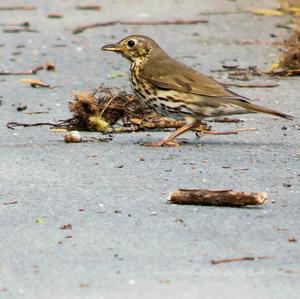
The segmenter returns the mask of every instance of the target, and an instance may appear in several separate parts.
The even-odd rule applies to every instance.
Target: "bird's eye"
[[[133,40],[129,40],[127,44],[129,47],[133,47],[135,45],[135,41]]]

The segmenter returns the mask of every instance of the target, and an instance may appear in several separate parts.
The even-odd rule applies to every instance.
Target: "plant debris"
[[[47,84],[42,81],[38,79],[22,79],[20,81],[23,83],[32,85],[30,86],[34,88],[40,87],[43,88],[49,88],[51,89],[55,87],[48,84]]]
[[[99,11],[101,8],[102,7],[98,5],[94,5],[90,4],[91,5],[81,4],[83,5],[78,5],[75,7],[79,10],[88,10]]]
[[[28,127],[49,125],[56,130],[81,131],[85,131],[100,132],[108,134],[113,133],[127,133],[145,130],[154,130],[177,129],[185,125],[185,121],[176,120],[160,116],[144,105],[135,95],[110,89],[102,85],[92,92],[75,92],[73,101],[69,103],[69,108],[73,115],[71,118],[58,121],[57,123],[47,122],[28,123],[10,122],[6,124],[7,128],[13,129],[18,126]],[[242,128],[232,131],[219,132],[211,130],[211,127],[204,123],[199,123],[199,125],[193,129],[198,137],[204,134],[220,135],[237,134],[242,131],[256,131],[256,128]],[[54,88],[46,84],[39,80],[23,79],[23,82],[43,87]],[[238,122],[236,119],[232,122]]]
[[[62,224],[59,228],[62,230],[72,229],[72,225],[70,224]]]
[[[297,242],[297,241],[296,237],[292,236],[289,236],[288,238],[288,242]]]
[[[9,202],[4,202],[3,205],[13,205],[18,203],[18,201],[13,201]]]
[[[50,62],[49,62],[42,65],[37,65],[39,66],[34,67],[30,70],[26,71],[0,71],[0,75],[6,76],[7,75],[33,75],[37,73],[37,72],[46,69],[44,70],[50,71],[54,71],[56,68],[54,64]]]
[[[211,260],[211,264],[215,265],[223,263],[237,262],[242,261],[254,261],[266,259],[270,259],[275,258],[272,256],[260,256],[256,257],[250,257],[232,258],[228,258],[224,259],[216,260],[215,259]]]
[[[23,111],[27,109],[27,105],[25,104],[19,104],[16,109],[19,113],[20,112]]]
[[[36,7],[35,6],[27,5],[21,5],[17,6],[0,6],[0,11],[14,11],[18,10],[29,11],[36,10]]]
[[[63,15],[59,13],[50,13],[46,16],[50,19],[62,19],[63,17]]]
[[[69,104],[69,110],[73,113],[73,117],[68,122],[64,124],[68,129],[86,131],[97,131],[105,133],[116,133],[131,132],[149,129],[163,129],[178,128],[185,124],[183,121],[179,121],[159,116],[151,110],[142,104],[140,100],[135,95],[117,91],[114,91],[102,85],[98,89],[91,93],[87,92],[78,92],[74,94],[74,101]],[[210,131],[210,127],[204,124],[200,124],[196,129],[196,131]]]
[[[289,39],[285,42],[283,54],[281,55],[279,63],[277,68],[274,69],[273,72],[276,75],[300,75],[300,30],[295,30],[292,34]]]
[[[81,26],[78,27],[73,30],[73,34],[78,34],[83,32],[88,29],[99,27],[117,25],[117,24],[122,25],[174,25],[190,25],[202,23],[208,23],[208,20],[198,19],[190,19],[186,20],[182,19],[177,19],[179,20],[171,20],[153,21],[149,20],[139,21],[123,21],[119,20],[109,21],[99,22]]]
[[[251,205],[260,205],[264,203],[267,199],[267,194],[263,192],[257,193],[249,193],[230,190],[218,190],[196,189],[180,189],[171,193],[169,201],[174,204],[199,205],[231,206],[240,207]]]
[[[269,88],[278,87],[279,85],[278,83],[274,84],[243,84],[229,83],[224,84],[228,87],[232,87],[247,88]]]

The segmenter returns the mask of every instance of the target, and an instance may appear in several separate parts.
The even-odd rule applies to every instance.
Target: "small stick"
[[[203,23],[208,23],[208,20],[198,19],[193,19],[189,20],[173,20],[167,21],[169,20],[157,21],[125,21],[117,20],[113,21],[99,22],[81,26],[78,27],[73,30],[73,34],[78,34],[88,29],[105,26],[109,26],[118,24],[123,25],[189,25]]]
[[[98,5],[78,5],[75,7],[79,10],[99,10],[102,8]]]
[[[223,85],[226,85],[224,86],[232,87],[249,88],[270,88],[277,87],[280,85],[278,84],[245,84],[231,83],[227,83]]]
[[[17,201],[12,201],[10,202],[4,202],[3,205],[11,205],[16,204],[19,202]]]
[[[224,117],[226,118],[218,119],[213,120],[213,122],[220,123],[236,123],[243,122],[243,120],[236,118],[232,118]]]
[[[3,33],[13,33],[26,32],[39,33],[39,31],[34,29],[26,28],[27,27],[23,28],[13,28],[3,29]]]
[[[24,114],[30,115],[41,114],[49,114],[49,111],[37,111],[35,112],[25,112]]]
[[[206,130],[202,131],[200,130],[195,133],[201,134],[202,132],[202,134],[219,135],[234,135],[240,133],[238,132],[247,131],[257,131],[257,129],[255,128],[241,128],[236,130],[230,131],[204,131]]]
[[[197,189],[179,189],[176,191],[171,193],[169,201],[174,204],[195,205],[204,205],[227,206],[233,206],[240,207],[248,205],[260,205],[264,203],[267,199],[267,193],[249,193],[237,191],[230,190],[219,190]]]
[[[198,133],[202,134],[201,133],[205,134],[214,135],[234,135],[240,133],[236,130],[232,131],[219,131],[221,132],[215,131],[204,131],[198,132]]]
[[[61,127],[61,124],[52,123],[48,122],[29,123],[10,122],[9,121],[6,125],[7,128],[14,130],[16,126],[17,127],[19,126],[26,127],[43,126],[45,125],[55,127]]]
[[[29,28],[30,27],[30,23],[27,21],[20,23],[0,23],[0,26],[17,26]]]
[[[265,259],[270,259],[275,257],[272,256],[260,256],[256,257],[247,257],[235,258],[231,258],[216,260],[211,260],[211,264],[215,265],[223,263],[237,262],[240,261],[253,261]]]
[[[207,16],[216,15],[223,15],[232,14],[236,14],[251,13],[251,10],[246,10],[240,9],[242,10],[235,10],[219,11],[214,11],[208,12],[210,11],[204,12],[203,12],[199,15],[209,15]]]
[[[237,68],[239,67],[232,69],[234,68],[215,69],[209,71],[211,72],[232,72],[233,70],[236,71],[247,71],[247,68]]]
[[[40,66],[35,67],[28,71],[0,71],[0,75],[30,75],[36,74],[37,72],[44,69],[44,66],[40,65]]]
[[[28,5],[22,5],[20,6],[0,6],[0,11],[9,11],[22,10],[29,11],[36,10],[36,7]]]

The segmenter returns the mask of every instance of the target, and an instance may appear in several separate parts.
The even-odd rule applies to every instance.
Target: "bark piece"
[[[204,205],[227,206],[233,206],[240,207],[248,205],[260,205],[264,203],[267,199],[267,194],[263,192],[257,193],[249,193],[231,190],[219,190],[197,189],[180,189],[171,193],[169,201],[175,204],[198,205]]]

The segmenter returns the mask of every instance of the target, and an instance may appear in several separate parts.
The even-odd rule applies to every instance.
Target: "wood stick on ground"
[[[13,11],[18,10],[29,11],[36,10],[36,7],[28,5],[21,5],[19,6],[0,6],[0,11]]]
[[[10,122],[9,121],[6,125],[7,128],[14,130],[16,126],[17,128],[18,126],[27,127],[44,126],[58,127],[60,127],[63,125],[60,123],[54,123],[46,122],[28,123]]]
[[[197,205],[204,205],[227,206],[233,206],[240,207],[248,205],[260,205],[264,203],[267,199],[267,193],[249,193],[231,190],[218,190],[196,189],[179,189],[176,191],[171,193],[169,201],[174,204]]]
[[[31,75],[35,74],[39,71],[44,69],[45,67],[42,65],[35,67],[30,70],[26,71],[0,71],[0,75]]]
[[[223,263],[237,262],[242,261],[253,261],[265,259],[270,259],[275,257],[272,256],[260,256],[256,257],[250,257],[232,258],[228,258],[224,259],[216,260],[215,259],[211,260],[211,264],[215,265]]]
[[[248,131],[257,131],[257,129],[255,128],[241,128],[236,130],[230,131],[214,131],[198,130],[194,129],[195,132],[196,130],[196,134],[199,138],[200,137],[205,134],[214,135],[232,135],[239,134],[239,132]]]
[[[280,85],[278,84],[244,84],[230,83],[226,83],[225,86],[230,87],[248,88],[270,88],[277,87]]]
[[[180,19],[178,20],[173,20],[153,21],[146,20],[142,21],[125,21],[117,20],[113,21],[99,22],[81,26],[78,27],[73,30],[73,34],[78,34],[83,32],[88,29],[99,27],[117,25],[115,24],[126,25],[190,25],[202,23],[208,23],[208,20],[198,19],[192,19],[188,20]]]

